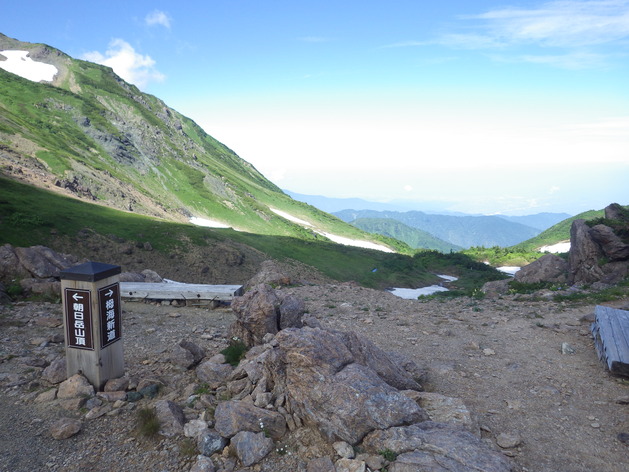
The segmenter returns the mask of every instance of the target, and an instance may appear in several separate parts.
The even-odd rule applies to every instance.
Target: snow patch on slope
[[[59,71],[55,66],[41,62],[33,61],[28,55],[30,51],[14,50],[5,50],[0,52],[7,60],[4,61],[0,60],[0,68],[29,80],[36,82],[44,81],[51,82]]]

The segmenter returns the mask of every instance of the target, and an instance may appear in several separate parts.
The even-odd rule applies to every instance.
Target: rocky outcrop
[[[556,255],[552,254],[546,254],[537,260],[519,270],[515,275],[514,280],[524,283],[536,283],[544,281],[562,283],[566,283],[568,279],[567,275],[568,269],[568,265],[567,261]]]
[[[601,223],[591,226],[583,219],[575,220],[572,224],[570,232],[570,249],[567,261],[555,255],[548,254],[518,271],[514,278],[517,282],[528,283],[547,282],[574,285],[589,285],[598,283],[609,284],[614,284],[620,281],[629,274],[629,244],[623,240],[617,231],[624,231],[625,236],[629,227],[629,221],[628,212],[621,206],[614,203],[605,208],[605,218],[603,222],[609,221],[608,225]]]

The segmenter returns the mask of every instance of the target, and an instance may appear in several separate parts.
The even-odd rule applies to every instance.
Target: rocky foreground
[[[507,295],[495,298],[423,302],[399,299],[388,293],[344,284],[326,284],[251,291],[231,308],[207,309],[125,302],[123,324],[126,377],[109,383],[105,392],[94,392],[81,376],[65,380],[61,305],[30,303],[2,306],[0,314],[0,423],[0,469],[10,471],[42,470],[65,471],[328,471],[513,470],[536,471],[625,471],[629,463],[628,383],[609,375],[597,359],[588,326],[594,306],[574,306]],[[235,337],[252,347],[238,367],[231,367],[220,353]],[[138,412],[155,411],[160,422],[158,434],[149,436]],[[278,316],[275,324],[254,314],[260,312]]]

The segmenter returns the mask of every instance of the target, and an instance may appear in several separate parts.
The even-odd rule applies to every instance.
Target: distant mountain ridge
[[[539,234],[541,230],[518,223],[513,222],[498,216],[457,216],[428,214],[420,211],[396,212],[391,211],[355,210],[343,210],[332,214],[349,223],[365,218],[372,219],[384,218],[398,221],[410,227],[419,229],[449,243],[466,249],[475,246],[491,247],[495,246],[508,247],[534,237]]]

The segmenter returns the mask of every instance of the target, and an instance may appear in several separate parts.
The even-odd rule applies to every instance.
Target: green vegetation
[[[9,243],[15,246],[45,245],[54,248],[56,240],[63,236],[74,238],[87,228],[92,232],[129,241],[147,241],[157,251],[168,254],[184,249],[189,245],[206,245],[229,240],[252,247],[277,260],[295,260],[314,267],[331,278],[342,281],[355,281],[365,286],[374,288],[419,286],[432,284],[441,280],[434,274],[446,274],[460,277],[455,286],[463,290],[472,290],[481,286],[486,281],[504,277],[499,272],[460,253],[445,254],[434,251],[421,251],[414,255],[396,254],[333,244],[320,237],[313,237],[309,240],[283,236],[272,236],[240,232],[229,229],[211,229],[175,223],[117,210],[71,198],[0,177],[0,244]]]
[[[219,352],[224,355],[227,363],[235,367],[238,366],[239,362],[244,358],[248,349],[242,340],[236,338],[232,338],[228,347]]]
[[[519,246],[509,247],[508,248],[495,246],[490,248],[478,247],[473,247],[462,252],[477,261],[486,262],[494,267],[511,266],[522,267],[536,260],[543,254],[533,249],[529,250],[519,249]]]
[[[156,436],[159,431],[160,427],[160,423],[154,408],[140,408],[137,414],[138,426],[138,430],[139,434],[145,437],[152,437]]]

